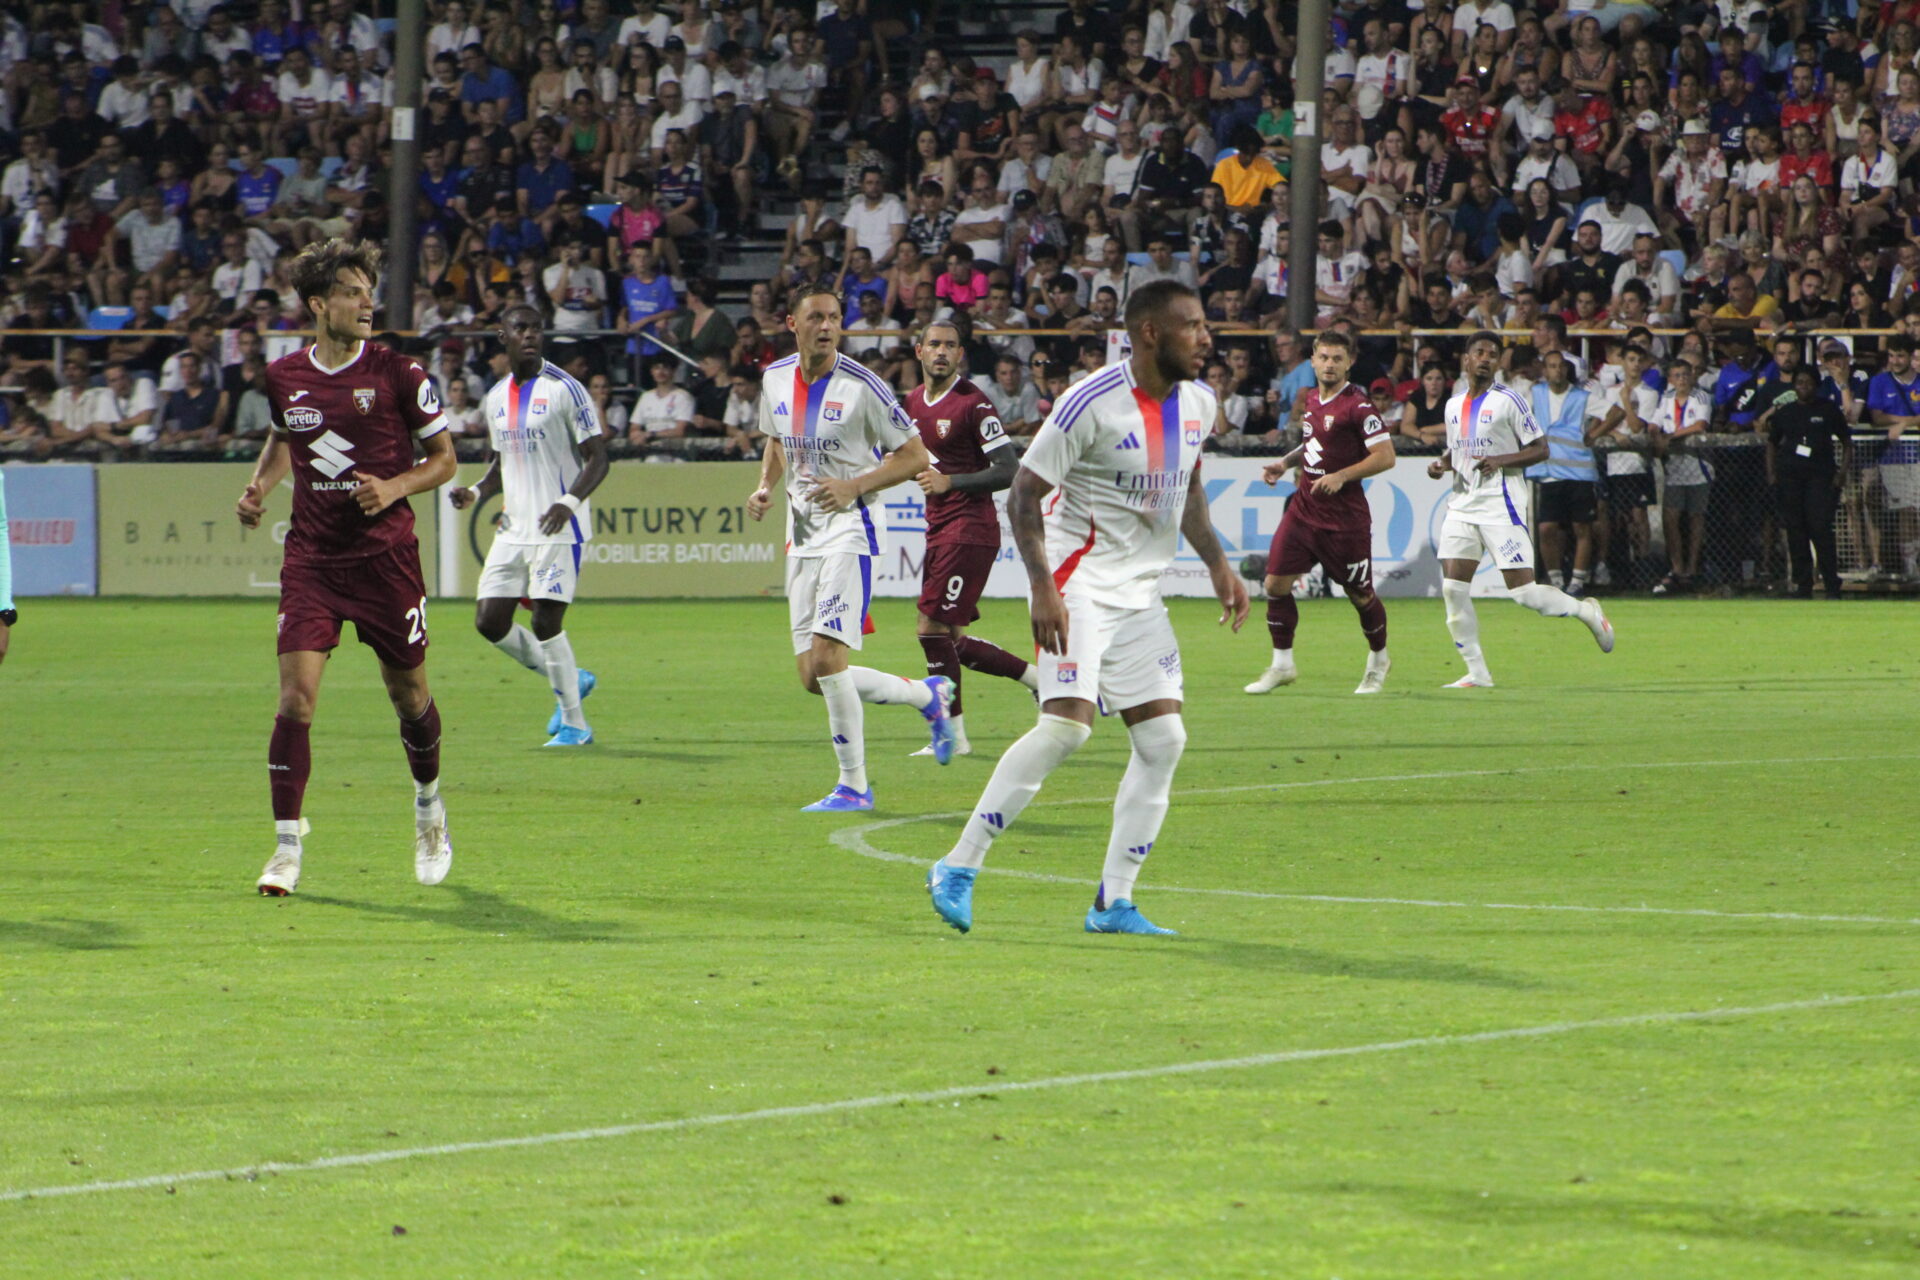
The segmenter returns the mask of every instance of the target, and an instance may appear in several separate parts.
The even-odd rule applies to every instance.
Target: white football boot
[[[1290,656],[1287,660],[1274,662],[1255,680],[1244,687],[1244,692],[1251,694],[1266,694],[1280,686],[1294,683],[1297,678],[1297,668]]]
[[[415,861],[416,879],[423,885],[434,886],[444,881],[449,872],[453,856],[442,799],[437,797],[431,801],[423,803],[416,801],[415,811],[416,819]]]
[[[1358,694],[1377,694],[1383,690],[1385,679],[1390,669],[1391,663],[1387,651],[1383,649],[1377,652],[1370,652],[1362,680],[1354,692]]]
[[[1603,653],[1612,653],[1614,646],[1614,631],[1604,612],[1598,599],[1590,598],[1583,601],[1578,615],[1591,631],[1598,645]]]
[[[300,877],[302,850],[299,838],[277,843],[275,851],[255,885],[261,896],[286,896],[294,892]],[[299,823],[298,833],[301,838],[310,832],[310,824],[303,817]]]

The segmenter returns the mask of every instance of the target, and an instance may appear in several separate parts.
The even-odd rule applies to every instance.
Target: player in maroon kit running
[[[953,682],[950,716],[956,754],[971,754],[962,716],[961,667],[1020,681],[1030,690],[1038,687],[1032,664],[992,644],[964,634],[964,628],[979,617],[977,605],[1000,549],[1000,524],[992,493],[1010,487],[1018,461],[991,402],[971,381],[956,377],[962,348],[956,326],[937,321],[924,327],[915,346],[924,381],[902,401],[934,463],[915,478],[927,497],[927,538],[917,632],[930,676],[945,676]],[[913,754],[932,755],[931,746]]]
[[[1298,578],[1320,563],[1329,582],[1339,582],[1356,611],[1371,650],[1358,694],[1381,692],[1388,669],[1386,609],[1373,590],[1371,512],[1359,481],[1393,468],[1396,454],[1385,425],[1366,393],[1346,380],[1355,355],[1350,337],[1336,330],[1316,337],[1311,355],[1317,385],[1300,391],[1293,410],[1302,427],[1302,445],[1262,471],[1270,486],[1299,465],[1303,480],[1290,502],[1270,547],[1265,580],[1273,654],[1269,667],[1244,691],[1260,695],[1297,679],[1292,647],[1299,612],[1292,591]]]
[[[294,260],[290,277],[318,332],[314,345],[270,363],[266,375],[273,431],[236,509],[243,527],[258,528],[267,496],[292,472],[294,499],[282,570],[278,624],[279,706],[268,753],[276,848],[256,886],[263,895],[280,896],[293,892],[300,873],[303,795],[310,769],[309,730],[324,667],[347,620],[377,656],[415,783],[415,876],[424,885],[443,881],[452,857],[438,785],[441,723],[426,680],[426,594],[408,497],[452,480],[457,466],[452,440],[434,385],[418,363],[370,342],[380,258],[374,245],[331,240],[310,245]]]

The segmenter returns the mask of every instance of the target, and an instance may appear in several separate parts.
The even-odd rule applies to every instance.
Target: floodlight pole
[[[423,36],[426,26],[423,0],[398,0],[394,50],[395,74],[391,130],[392,151],[387,253],[386,328],[397,330],[411,328],[413,318],[413,293],[417,255],[416,219],[419,161],[416,123],[423,79]]]
[[[1290,174],[1290,250],[1288,262],[1288,310],[1291,327],[1300,333],[1313,329],[1317,315],[1315,300],[1317,233],[1321,201],[1320,110],[1324,84],[1324,71],[1331,20],[1331,0],[1300,0],[1297,12],[1296,52],[1294,61],[1295,129],[1292,140]]]

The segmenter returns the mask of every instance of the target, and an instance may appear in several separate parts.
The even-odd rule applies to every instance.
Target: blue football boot
[[[802,808],[802,812],[847,812],[870,811],[874,806],[874,794],[872,789],[862,792],[843,785],[837,785],[834,790],[821,800]]]
[[[963,934],[970,931],[972,922],[971,897],[973,886],[978,873],[977,869],[949,865],[943,859],[934,863],[929,869],[926,883],[934,910],[949,925]]]
[[[580,697],[583,703],[595,688],[597,681],[593,672],[582,669],[578,672]],[[547,724],[546,730],[550,735],[557,734],[563,726],[563,712],[557,698],[556,706]],[[546,745],[558,745],[553,742]]]
[[[587,727],[574,728],[563,724],[551,739],[544,744],[547,747],[570,747],[590,745],[595,740],[592,731]]]
[[[933,694],[932,701],[921,711],[931,727],[931,750],[937,764],[948,765],[955,751],[955,736],[949,716],[948,709],[953,697],[953,684],[949,678],[941,676],[928,677],[924,682]]]
[[[1177,931],[1156,926],[1146,919],[1129,899],[1116,899],[1103,909],[1097,903],[1089,908],[1085,920],[1085,931],[1089,933],[1162,935],[1176,935]]]

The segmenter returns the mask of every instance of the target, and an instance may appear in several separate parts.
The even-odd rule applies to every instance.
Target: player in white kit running
[[[505,311],[499,332],[509,363],[509,375],[487,392],[483,407],[494,457],[476,486],[451,490],[451,504],[460,511],[497,493],[505,495],[495,537],[478,584],[475,625],[479,633],[520,664],[547,677],[557,703],[547,725],[548,746],[582,746],[594,741],[580,704],[595,685],[594,674],[579,669],[563,621],[574,595],[591,516],[586,500],[608,473],[606,442],[592,399],[577,380],[543,358],[542,313],[523,303]],[[515,608],[522,598],[532,600],[532,630],[515,620]]]
[[[1493,682],[1481,651],[1470,583],[1485,556],[1491,556],[1514,601],[1547,617],[1574,616],[1587,625],[1604,653],[1613,649],[1613,630],[1596,599],[1580,600],[1533,578],[1533,539],[1528,527],[1529,495],[1523,469],[1548,457],[1548,442],[1525,400],[1495,378],[1501,344],[1498,335],[1483,331],[1470,338],[1462,362],[1467,391],[1449,400],[1445,410],[1447,452],[1428,465],[1431,478],[1453,473],[1453,491],[1438,543],[1447,624],[1469,673],[1448,688],[1492,687]]]
[[[952,851],[931,867],[927,881],[935,912],[961,933],[972,928],[971,887],[994,839],[1013,823],[1052,772],[1089,738],[1099,698],[1121,715],[1131,737],[1131,761],[1115,797],[1114,820],[1099,888],[1084,922],[1087,932],[1165,934],[1134,907],[1132,889],[1167,812],[1172,777],[1186,740],[1180,653],[1160,591],[1161,576],[1175,556],[1181,535],[1205,564],[1224,610],[1220,620],[1239,630],[1250,608],[1246,587],[1227,562],[1212,528],[1200,474],[1202,445],[1217,421],[1218,401],[1196,378],[1212,348],[1203,310],[1194,290],[1171,280],[1147,284],[1131,294],[1125,311],[1133,355],[1079,383],[1056,401],[1015,476],[1007,512],[1028,574],[1042,713],[1036,726],[1006,751]]]
[[[934,759],[945,766],[955,745],[947,714],[952,683],[944,677],[911,680],[848,664],[848,651],[861,649],[871,597],[873,559],[884,550],[884,521],[876,515],[870,495],[913,478],[932,464],[918,433],[886,382],[840,352],[842,305],[830,286],[800,288],[787,323],[797,337],[798,353],[770,364],[763,377],[758,423],[766,442],[759,487],[747,498],[747,515],[761,520],[785,471],[787,515],[787,585],[793,646],[802,687],[823,697],[840,776],[836,788],[806,811],[835,812],[871,810],[875,801],[865,771],[863,702],[916,707],[930,724]]]

